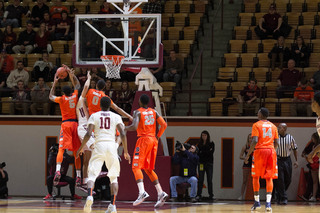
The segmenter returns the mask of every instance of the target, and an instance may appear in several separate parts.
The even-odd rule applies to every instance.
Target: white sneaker
[[[105,213],[117,213],[116,206],[116,205],[109,204],[108,208]]]
[[[159,196],[158,194],[158,200],[155,205],[154,207],[157,208],[163,206],[165,202],[168,197],[168,194],[166,192],[162,192]]]
[[[93,203],[93,197],[92,196],[88,196],[86,200],[86,202],[84,208],[84,212],[89,213],[90,213],[92,209],[91,208],[91,207]]]
[[[309,200],[309,202],[316,202],[317,201],[315,197],[312,196]]]
[[[137,199],[133,204],[133,206],[136,206],[142,203],[145,199],[149,197],[149,194],[147,192],[143,192],[141,195],[140,193]]]

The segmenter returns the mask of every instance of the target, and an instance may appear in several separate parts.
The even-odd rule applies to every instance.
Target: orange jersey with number
[[[59,103],[62,116],[62,120],[77,119],[76,111],[76,107],[78,100],[78,90],[75,90],[74,93],[70,96],[63,95],[63,96],[55,98],[54,102]]]
[[[252,131],[252,137],[257,136],[258,138],[258,142],[256,146],[255,147],[256,149],[263,148],[274,148],[274,140],[277,139],[278,139],[278,133],[277,128],[274,124],[269,121],[265,120],[261,120],[253,124]]]
[[[86,97],[88,106],[89,114],[91,115],[96,112],[101,111],[100,105],[100,101],[102,97],[106,96],[106,97],[110,98],[112,106],[113,102],[109,96],[105,95],[106,94],[102,91],[101,91],[94,89],[90,89],[87,93]]]
[[[140,136],[151,136],[155,137],[156,131],[156,115],[157,117],[155,110],[151,108],[138,108],[140,109],[136,109],[140,112],[140,119],[137,130],[137,135]]]

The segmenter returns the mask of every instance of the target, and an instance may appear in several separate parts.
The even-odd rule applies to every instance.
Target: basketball
[[[67,77],[68,76],[68,72],[67,71],[64,67],[60,67],[59,69],[58,67],[57,74],[60,79],[63,79]]]

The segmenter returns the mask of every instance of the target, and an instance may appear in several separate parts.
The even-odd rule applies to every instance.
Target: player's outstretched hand
[[[77,152],[77,156],[76,154],[77,158],[81,155],[83,154],[83,148],[79,149]]]
[[[124,153],[124,157],[127,161],[128,159],[128,163],[131,164],[131,158],[129,154],[130,153]]]
[[[91,79],[90,71],[87,71],[87,78]]]

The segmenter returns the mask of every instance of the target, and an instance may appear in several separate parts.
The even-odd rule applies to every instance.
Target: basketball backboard
[[[161,40],[161,14],[100,14],[98,15],[88,14],[75,15],[75,41],[73,62],[75,67],[103,67],[103,63],[100,59],[100,55],[122,55],[125,57],[123,66],[136,67],[158,67],[162,65],[163,55]]]

